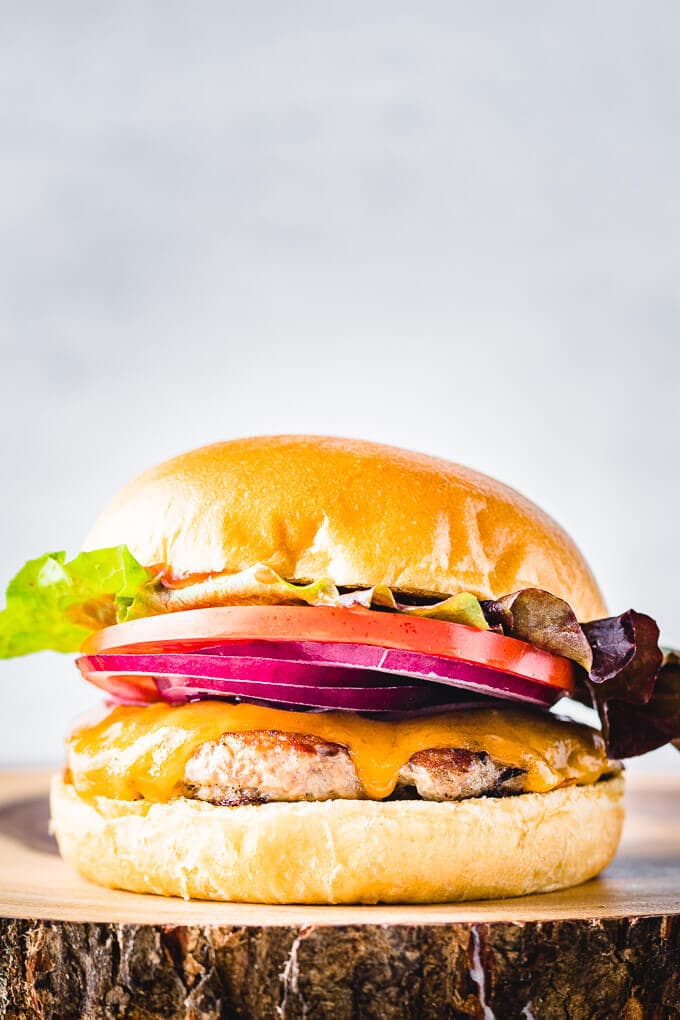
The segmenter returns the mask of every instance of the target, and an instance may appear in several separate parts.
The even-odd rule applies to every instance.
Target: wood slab
[[[425,906],[276,906],[189,902],[102,889],[79,878],[64,865],[48,832],[47,777],[44,773],[0,772],[0,1017],[165,1018],[356,1018],[381,1020],[443,1017],[522,1018],[680,1017],[680,777],[629,778],[628,813],[622,846],[616,861],[601,878],[566,891],[501,901]]]

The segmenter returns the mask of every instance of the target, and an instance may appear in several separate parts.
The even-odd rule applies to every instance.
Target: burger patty
[[[182,795],[218,805],[233,805],[283,801],[320,801],[334,799],[367,799],[367,794],[359,779],[347,748],[342,745],[307,735],[258,730],[238,733],[225,733],[219,740],[204,743],[188,761],[185,769]],[[449,748],[424,750],[413,755],[400,771],[393,799],[419,798],[432,801],[448,801],[483,796],[501,796],[523,792],[525,770],[506,765],[494,759],[486,752]]]

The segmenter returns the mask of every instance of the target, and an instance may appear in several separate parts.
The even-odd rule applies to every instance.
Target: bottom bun
[[[166,803],[128,802],[99,797],[85,800],[59,777],[53,778],[51,804],[53,826],[63,857],[87,878],[104,885],[133,891],[203,899],[268,903],[313,903],[440,902],[511,896],[554,890],[586,881],[607,866],[616,852],[623,823],[623,779],[618,777],[587,786],[569,786],[543,794],[527,794],[501,799],[480,798],[446,803],[419,801],[383,802],[342,800],[308,803],[271,803],[255,806],[224,807],[182,798]]]

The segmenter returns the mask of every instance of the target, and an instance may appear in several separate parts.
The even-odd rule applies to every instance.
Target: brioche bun
[[[616,852],[623,821],[623,779],[618,777],[586,786],[568,786],[544,794],[527,794],[501,799],[482,798],[444,803],[420,801],[382,802],[340,800],[311,803],[270,803],[257,806],[223,807],[181,798],[168,803],[128,802],[99,797],[84,800],[60,777],[54,777],[51,795],[52,822],[62,856],[85,877],[106,886],[133,891],[194,898],[267,903],[318,903],[441,902],[510,896],[549,891],[583,882],[607,867]]]
[[[329,575],[338,586],[371,586],[380,582],[406,593],[446,594],[466,590],[482,598],[498,597],[524,587],[539,587],[567,600],[582,621],[606,616],[606,608],[598,586],[577,547],[555,521],[515,490],[471,469],[431,457],[365,441],[309,436],[272,436],[222,442],[188,452],[142,474],[119,493],[88,535],[86,549],[126,543],[143,565],[165,564],[178,574],[236,572],[264,562],[289,580],[306,581]]]

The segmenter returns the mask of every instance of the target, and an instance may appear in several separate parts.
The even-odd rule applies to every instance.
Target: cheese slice
[[[116,799],[164,802],[180,795],[186,763],[203,743],[217,740],[225,733],[269,730],[314,736],[346,746],[368,797],[381,800],[395,789],[400,768],[418,751],[436,748],[451,748],[488,752],[495,760],[526,771],[526,792],[546,792],[566,784],[592,784],[611,768],[600,732],[549,713],[518,708],[474,708],[395,722],[377,721],[347,712],[295,712],[246,704],[231,704],[219,701],[201,701],[178,707],[161,704],[116,707],[96,724],[78,727],[67,740],[69,773],[78,793],[84,797],[103,796]]]

